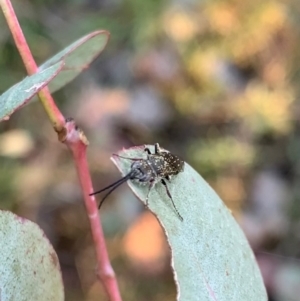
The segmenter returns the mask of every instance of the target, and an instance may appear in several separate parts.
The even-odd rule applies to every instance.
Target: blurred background
[[[107,29],[112,34],[109,44],[91,68],[54,96],[64,115],[74,117],[90,141],[88,156],[95,189],[99,189],[121,177],[108,158],[122,147],[159,142],[161,146],[179,155],[195,168],[213,187],[231,210],[244,230],[257,257],[268,291],[270,301],[299,301],[300,287],[300,118],[299,88],[300,72],[300,2],[296,0],[243,0],[202,1],[190,0],[165,1],[115,0],[89,0],[12,1],[20,22],[36,60],[39,64],[78,38],[97,29]],[[1,209],[11,210],[38,223],[44,230],[58,253],[66,289],[66,300],[99,300],[99,295],[104,295],[95,275],[96,270],[94,252],[77,177],[71,157],[65,146],[60,144],[39,102],[32,102],[12,116],[10,120],[0,124],[0,181]],[[117,276],[124,300],[140,301],[175,300],[176,293],[170,266],[170,253],[161,229],[156,220],[124,185],[113,194],[102,208],[101,214],[111,260]],[[0,13],[0,94],[25,76],[24,68],[2,15]]]

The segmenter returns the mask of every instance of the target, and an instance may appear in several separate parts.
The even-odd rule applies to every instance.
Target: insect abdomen
[[[149,160],[152,167],[158,176],[162,177],[162,178],[173,175],[177,175],[179,172],[183,171],[184,165],[184,161],[181,160],[181,159],[174,155],[168,152],[164,152],[157,155],[153,155],[149,156]]]
[[[180,172],[183,171],[184,167],[184,161],[183,161],[178,157],[170,153],[166,153],[164,156],[164,161],[165,161],[167,165],[167,169],[169,170],[169,175],[176,175]]]

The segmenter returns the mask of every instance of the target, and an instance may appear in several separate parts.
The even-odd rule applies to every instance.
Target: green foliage
[[[0,120],[7,119],[18,108],[26,103],[45,86],[49,84],[50,91],[53,92],[57,91],[75,78],[79,74],[88,67],[88,66],[99,54],[103,50],[107,43],[109,36],[108,32],[104,31],[97,31],[99,32],[94,32],[78,40],[50,59],[39,68],[39,72],[31,76],[26,77],[24,80],[17,84],[1,95],[0,100],[1,105],[0,110]],[[51,81],[57,76],[58,76],[55,81]]]
[[[1,277],[0,288],[2,301],[9,301],[13,300],[24,301],[33,300],[60,301],[64,300],[64,292],[60,269],[58,259],[56,253],[43,232],[37,225],[30,221],[5,211],[0,211],[0,246],[1,250],[0,255],[0,271]]]
[[[43,70],[56,63],[62,61],[65,63],[65,67],[57,78],[50,83],[49,86],[50,90],[52,93],[58,90],[74,79],[79,74],[88,67],[91,62],[100,54],[105,47],[108,41],[109,37],[109,33],[106,31],[96,31],[85,36],[73,43],[57,54],[48,60],[40,66],[40,70]]]
[[[63,62],[59,62],[50,67],[45,69],[25,78],[25,79],[20,82],[16,84],[0,96],[0,120],[6,119],[7,120],[13,112],[26,103],[36,94],[52,80],[61,70],[63,66]]]

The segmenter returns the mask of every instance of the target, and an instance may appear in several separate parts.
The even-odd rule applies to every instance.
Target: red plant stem
[[[93,188],[89,172],[86,156],[87,141],[83,133],[76,126],[74,121],[71,120],[66,123],[67,132],[69,133],[66,142],[72,152],[78,173],[80,182],[84,195],[85,204],[92,231],[92,235],[95,246],[98,266],[98,276],[104,285],[110,300],[117,301],[121,301],[118,285],[115,276],[115,274],[110,263],[105,243],[103,231],[100,222],[98,211],[98,207],[94,197],[88,195],[94,191]]]
[[[8,25],[13,36],[16,46],[18,49],[28,74],[31,75],[37,72],[38,68],[32,55],[23,33],[19,23],[17,17],[11,4],[10,0],[0,0],[0,4]],[[38,94],[39,97],[56,131],[58,132],[62,130],[65,122],[65,118],[57,107],[49,91],[48,87],[44,87]]]
[[[96,256],[98,265],[98,275],[103,284],[106,291],[111,301],[121,301],[118,285],[115,276],[114,272],[111,266],[106,248],[104,236],[99,217],[97,205],[94,198],[88,195],[93,191],[91,179],[86,158],[86,151],[87,141],[84,135],[76,126],[73,120],[66,120],[56,105],[48,89],[44,88],[38,95],[50,119],[59,135],[59,139],[67,145],[71,151],[74,158],[75,163],[83,193],[86,208],[90,224],[93,239],[96,252]],[[36,73],[38,69],[19,24],[12,6],[9,0],[0,0],[0,6],[4,14],[12,34],[25,66],[28,74]]]

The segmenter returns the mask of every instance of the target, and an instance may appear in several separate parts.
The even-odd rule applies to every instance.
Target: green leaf
[[[172,251],[172,266],[174,270],[174,276],[178,291],[178,300],[183,301],[263,301],[267,300],[266,292],[260,272],[253,253],[245,236],[228,209],[214,191],[194,169],[186,163],[184,171],[173,177],[168,186],[176,206],[184,220],[179,220],[163,185],[159,183],[151,190],[149,201],[149,208],[157,217],[164,229]],[[119,155],[132,158],[147,158],[142,146],[120,151]],[[129,185],[135,195],[145,203],[148,187],[129,181]],[[132,161],[114,156],[112,159],[124,176],[129,172]],[[153,153],[153,146],[148,146]]]
[[[10,115],[14,112],[19,108],[25,104],[37,93],[49,83],[53,78],[59,74],[63,67],[63,63],[60,62],[44,70],[34,74],[25,78],[20,82],[16,84],[9,89],[0,96],[0,121],[9,119]]]
[[[74,79],[78,75],[84,70],[88,68],[91,62],[95,60],[105,47],[108,41],[109,37],[109,33],[104,30],[100,30],[91,33],[85,36],[73,43],[69,46],[48,60],[43,64],[39,68],[43,70],[62,60],[65,62],[65,66],[63,70],[60,74],[55,80],[50,83],[49,88],[52,93],[58,90]]]
[[[56,253],[43,232],[36,224],[7,211],[0,211],[0,297],[1,301],[10,301],[14,300],[21,301],[59,301],[64,300],[64,292],[58,259]]]

